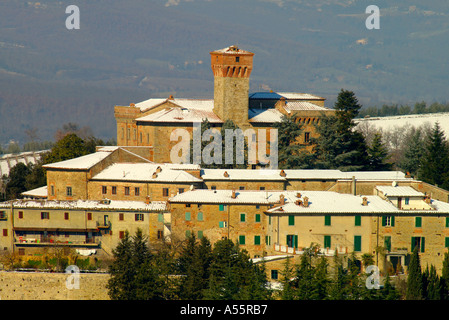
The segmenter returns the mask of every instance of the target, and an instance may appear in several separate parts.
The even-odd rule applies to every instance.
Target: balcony
[[[289,254],[300,255],[304,253],[303,248],[296,248],[285,246],[286,245],[275,244],[274,247],[274,251],[285,253]],[[322,254],[326,256],[333,256],[337,253],[338,254],[347,254],[348,252],[348,247],[343,247],[341,246],[336,249],[322,248],[320,248],[320,254]]]
[[[33,237],[14,237],[14,244],[17,246],[41,247],[42,246],[56,246],[79,247],[100,247],[101,243],[101,240],[96,238],[86,238],[85,240],[63,241],[49,237],[31,238]]]
[[[1,212],[0,213],[0,221],[4,221],[7,220],[7,213],[3,211]]]
[[[111,222],[109,221],[96,221],[96,225],[97,229],[107,229],[111,228]]]

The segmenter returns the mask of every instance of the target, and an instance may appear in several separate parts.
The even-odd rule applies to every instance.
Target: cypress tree
[[[418,251],[418,247],[416,246],[413,252],[408,269],[407,285],[406,294],[406,300],[423,300],[423,277],[420,263],[420,259]]]

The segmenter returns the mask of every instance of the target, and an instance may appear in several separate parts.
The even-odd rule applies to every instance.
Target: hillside
[[[380,0],[376,4],[381,10],[380,30],[368,30],[365,26],[365,1],[320,0],[316,1],[286,0],[188,0],[103,0],[93,1],[81,0],[73,2],[80,8],[81,30],[66,30],[65,25],[67,3],[54,0],[27,2],[16,0],[3,0],[0,4],[0,144],[6,144],[11,138],[26,143],[25,129],[37,128],[41,140],[51,140],[56,129],[68,121],[91,126],[96,136],[107,139],[115,136],[114,105],[136,102],[152,97],[167,97],[170,93],[180,97],[213,97],[213,83],[209,52],[234,44],[255,53],[254,68],[251,79],[251,91],[272,90],[307,92],[326,97],[330,106],[341,88],[353,90],[364,106],[386,103],[405,103],[443,101],[447,100],[448,62],[449,3],[442,0],[433,0],[422,3],[399,0],[392,1]]]

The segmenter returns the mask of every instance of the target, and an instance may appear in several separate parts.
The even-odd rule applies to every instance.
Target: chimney
[[[168,99],[170,100],[174,100],[174,96],[172,95],[170,95]]]
[[[229,177],[229,173],[228,175],[227,171],[224,172],[224,177]]]
[[[411,176],[410,172],[407,171],[405,177],[406,178],[411,178]]]
[[[135,107],[135,104],[134,103],[130,103],[130,107]]]
[[[352,178],[352,194],[355,195],[357,194],[356,187],[356,180],[354,175]]]
[[[296,200],[295,203],[296,205],[301,206],[302,205],[302,201],[300,200]]]
[[[157,174],[155,171],[152,176],[153,179],[157,178]]]
[[[362,200],[362,204],[363,206],[367,206],[368,204],[368,202],[367,197],[363,197]]]
[[[162,170],[162,169],[159,165],[156,170],[156,173],[160,173]]]
[[[284,170],[282,170],[281,169],[280,176],[285,177],[286,177],[286,174]]]
[[[236,194],[235,190],[232,190],[232,193],[231,198],[234,199],[236,198]]]
[[[297,192],[296,196],[297,198],[301,198],[301,193],[299,192]]]
[[[425,201],[427,204],[431,204],[431,196],[430,195],[426,195],[425,197]]]
[[[280,205],[285,205],[285,198],[283,194],[281,194],[280,197]]]
[[[146,205],[150,204],[150,196],[146,196],[145,200],[145,204],[148,204]]]
[[[304,197],[303,207],[304,205],[304,207],[308,207],[309,205],[309,198],[308,197]]]

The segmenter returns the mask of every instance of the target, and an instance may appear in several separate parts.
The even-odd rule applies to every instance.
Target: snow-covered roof
[[[276,93],[284,97],[288,100],[324,100],[324,98],[314,95],[306,93],[285,92],[284,92],[278,92]]]
[[[43,167],[49,169],[66,169],[83,170],[87,170],[91,168],[98,163],[106,158],[111,155],[111,152],[100,151],[93,153],[87,155],[68,160],[53,163],[44,165]]]
[[[46,198],[48,194],[47,186],[42,186],[44,187],[41,187],[26,191],[21,194],[26,197],[41,198]]]
[[[225,204],[263,204],[267,205],[279,202],[280,194],[284,194],[288,191],[258,191],[236,190],[235,192],[236,198],[232,197],[233,190],[219,190],[199,189],[195,189],[176,195],[168,200],[169,202],[176,203],[202,203]]]
[[[250,108],[248,114],[248,116],[249,122],[258,123],[271,123],[280,122],[282,118],[282,113],[276,109],[272,108]]]
[[[156,211],[167,211],[167,205],[165,201],[153,201],[148,204],[143,201],[129,201],[109,200],[105,201],[99,200],[14,200],[0,203],[0,208],[11,208],[11,203],[14,208],[56,209],[103,210],[101,211],[112,210],[118,210],[143,211],[147,212]]]
[[[240,49],[236,46],[231,46],[221,49],[212,51],[211,53],[218,53],[235,54],[249,54],[254,55],[251,52]]]
[[[262,180],[264,181],[269,180],[280,181],[284,181],[287,179],[280,175],[281,170],[258,169],[259,170],[241,169],[201,169],[201,175],[204,180],[247,180],[251,181],[256,180]]]
[[[322,107],[317,105],[306,101],[286,101],[284,108],[284,109],[289,113],[297,111],[329,111],[332,110],[324,107]]]
[[[190,174],[184,171],[171,169],[163,164],[143,163],[117,163],[111,165],[90,179],[93,180],[127,181],[166,182],[177,182],[181,183],[200,182],[203,180],[197,178]]]
[[[376,186],[376,189],[384,194],[385,196],[390,197],[424,197],[425,195],[424,193],[420,192],[409,186]]]

